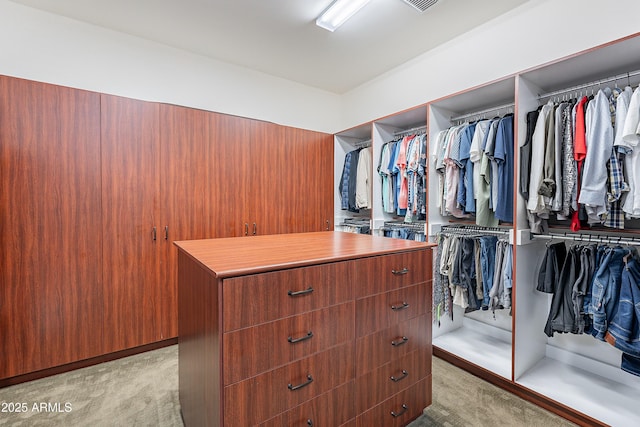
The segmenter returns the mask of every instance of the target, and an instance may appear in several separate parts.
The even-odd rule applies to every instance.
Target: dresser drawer
[[[284,426],[293,427],[326,426],[339,426],[356,417],[355,406],[350,402],[355,393],[355,382],[351,381],[338,387],[311,400],[266,422],[259,425],[261,427],[280,427]]]
[[[244,427],[254,425],[274,417],[335,388],[354,379],[354,346],[351,342],[265,373],[247,380],[225,387],[224,392],[225,425]]]
[[[360,298],[431,280],[431,275],[432,268],[430,260],[430,250],[425,250],[366,258],[357,261],[356,276],[356,298]]]
[[[222,286],[223,331],[229,331],[329,306],[353,299],[353,284],[355,280],[355,261],[347,261],[316,266],[306,267],[225,279]]]
[[[423,413],[424,408],[431,404],[431,375],[409,388],[386,400],[382,403],[358,417],[357,422],[357,427],[396,427],[405,426],[418,417]]]
[[[418,349],[425,349],[431,352],[431,315],[426,315],[403,322],[381,331],[356,339],[357,376],[361,376],[385,364],[398,359]]]
[[[431,282],[424,282],[420,284],[411,286],[361,299],[356,301],[356,335],[360,337],[379,330],[387,328],[399,322],[413,318],[427,313],[431,308],[431,301],[432,297],[431,288]]]
[[[256,326],[223,334],[223,363],[229,368],[223,372],[225,386],[234,383],[298,359],[304,358],[328,348],[354,339],[354,301],[346,303]]]
[[[426,349],[419,349],[370,372],[363,376],[357,378],[356,387],[357,387],[355,396],[358,413],[361,413],[391,397],[393,395],[411,386],[431,373],[431,352]]]

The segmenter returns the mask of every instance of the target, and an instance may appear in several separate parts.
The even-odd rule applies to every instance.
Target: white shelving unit
[[[507,310],[496,310],[495,315],[490,310],[484,311],[480,310],[465,314],[463,309],[453,305],[453,319],[443,315],[439,324],[433,326],[433,344],[436,349],[441,349],[461,359],[465,360],[507,380],[512,380],[512,319]],[[515,77],[511,77],[433,102],[429,107],[429,153],[433,153],[433,145],[439,132],[457,124],[456,118],[471,114],[470,120],[484,117],[488,118],[513,112],[515,91]],[[438,176],[430,157],[429,170],[429,215],[428,220],[430,231],[429,241],[434,241],[435,234],[443,226],[453,223],[474,221],[463,220],[441,215],[437,207],[437,190]]]
[[[636,409],[640,398],[640,378],[620,370],[621,351],[588,335],[556,334],[550,339],[543,333],[552,297],[535,290],[535,279],[545,248],[545,241],[529,239],[526,204],[519,192],[519,148],[526,139],[526,114],[546,102],[542,95],[595,82],[594,90],[606,85],[623,87],[630,83],[635,89],[640,80],[640,44],[640,33],[635,35],[547,64],[436,100],[430,101],[423,106],[380,119],[336,135],[336,175],[341,173],[343,160],[351,142],[371,138],[373,146],[373,163],[376,170],[382,145],[403,130],[428,124],[428,151],[430,156],[437,133],[453,125],[454,118],[512,104],[511,111],[502,110],[494,113],[514,112],[514,150],[515,156],[514,223],[507,226],[514,244],[513,307],[511,316],[504,310],[496,311],[495,319],[491,311],[478,311],[465,314],[461,308],[454,307],[453,319],[443,315],[439,325],[433,325],[433,351],[487,379],[551,409],[582,425],[606,425],[626,427],[640,424],[640,412]],[[428,162],[428,204],[427,227],[430,242],[442,226],[464,221],[441,216],[436,205],[438,176],[429,157]],[[374,178],[373,195],[375,203],[370,215],[374,229],[393,217],[383,213],[380,198],[380,181]],[[485,113],[487,119],[499,114]],[[612,75],[618,78],[606,82]]]

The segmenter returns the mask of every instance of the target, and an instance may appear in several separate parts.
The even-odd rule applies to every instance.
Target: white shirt
[[[356,180],[356,207],[360,209],[372,209],[372,204],[371,188],[372,180],[372,151],[371,147],[367,147],[360,150],[358,160]]]

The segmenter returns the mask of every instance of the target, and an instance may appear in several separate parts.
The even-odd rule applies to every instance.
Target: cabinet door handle
[[[330,229],[330,220],[326,220],[326,230],[329,231]]]
[[[256,235],[257,233],[257,225],[254,221],[253,226],[253,235]]]
[[[165,240],[168,240],[169,236],[169,227],[167,226],[165,226]]]
[[[303,336],[298,338],[294,338],[291,336],[288,337],[288,342],[293,344],[308,340],[312,338],[314,336],[312,331],[310,331],[305,335]]]
[[[248,227],[248,223],[245,223],[245,236],[248,236],[248,232],[249,228]]]
[[[307,375],[307,381],[298,385],[295,385],[295,386],[290,383],[288,384],[288,388],[291,392],[292,391],[298,390],[309,385],[313,382],[313,379],[311,375]]]
[[[401,270],[392,270],[392,274],[397,275],[403,275],[408,273],[409,272],[409,268],[406,267]]]
[[[401,411],[396,413],[397,412],[392,411],[391,414],[394,418],[402,416],[408,409],[408,407],[404,404],[402,405],[402,409]]]
[[[290,297],[294,297],[306,295],[311,293],[314,291],[313,287],[309,287],[308,289],[297,291],[288,290],[288,294]]]
[[[307,422],[307,426],[312,427],[313,427],[313,421],[310,419],[308,419]]]
[[[403,310],[408,308],[410,303],[404,302],[400,305],[391,305],[391,309],[395,311]]]
[[[390,376],[390,380],[391,380],[394,382],[398,382],[402,380],[408,376],[408,372],[406,370],[402,370],[401,375],[400,377]]]
[[[391,345],[397,347],[403,345],[407,343],[409,339],[405,336],[404,336],[399,340],[393,340],[391,343]]]
[[[157,235],[157,228],[155,227],[153,227],[152,232],[152,240],[155,241],[156,241]]]

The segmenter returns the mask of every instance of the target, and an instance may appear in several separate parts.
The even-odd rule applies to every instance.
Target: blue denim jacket
[[[631,259],[627,263],[622,275],[622,280],[617,311],[608,328],[608,333],[615,338],[615,347],[623,351],[622,364],[622,369],[636,375],[640,375],[640,263],[635,259]]]

